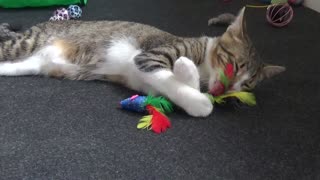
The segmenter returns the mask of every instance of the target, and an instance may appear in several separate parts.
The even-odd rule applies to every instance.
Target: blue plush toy
[[[76,19],[80,18],[82,14],[82,10],[81,9],[78,5],[71,5],[67,8],[70,18],[75,19]]]

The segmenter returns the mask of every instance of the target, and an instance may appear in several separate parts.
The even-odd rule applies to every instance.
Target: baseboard
[[[310,8],[318,12],[320,12],[320,0],[305,0],[304,5],[305,6]]]

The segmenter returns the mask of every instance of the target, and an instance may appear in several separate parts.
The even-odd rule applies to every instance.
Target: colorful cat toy
[[[163,97],[143,96],[135,95],[131,97],[121,101],[119,106],[123,109],[136,112],[145,113],[149,113],[149,115],[142,117],[139,121],[137,128],[140,129],[145,129],[152,130],[156,133],[160,133],[166,131],[166,129],[171,127],[171,123],[165,113],[169,113],[173,112],[173,104],[169,101]],[[239,99],[243,103],[252,106],[256,105],[255,96],[251,93],[242,91],[238,92],[226,93],[224,92],[230,87],[230,81],[234,76],[233,72],[233,68],[232,64],[227,64],[225,70],[220,72],[220,79],[219,84],[215,90],[209,93],[212,94],[206,94],[213,104],[221,104],[225,103],[225,99],[231,97]]]
[[[131,97],[124,100],[120,102],[120,107],[123,109],[136,112],[147,112],[151,115],[144,116],[142,119],[141,118],[138,125],[137,126],[138,129],[147,129],[152,130],[156,133],[160,133],[165,131],[165,130],[171,126],[171,124],[169,120],[165,114],[163,113],[169,113],[173,111],[173,106],[171,102],[162,97],[144,96],[135,95]]]

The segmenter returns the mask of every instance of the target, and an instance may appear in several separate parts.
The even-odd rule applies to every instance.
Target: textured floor
[[[122,111],[116,108],[118,101],[135,93],[116,85],[98,82],[80,82],[33,77],[0,77],[0,179],[183,179],[320,179],[320,125],[319,120],[320,82],[319,78],[320,72],[320,14],[306,8],[297,8],[291,24],[287,28],[276,29],[269,26],[265,21],[263,9],[248,9],[246,14],[250,35],[259,52],[266,62],[287,66],[287,71],[273,80],[266,81],[255,90],[259,106],[252,108],[217,108],[210,117],[202,119],[194,119],[181,112],[177,112],[171,115],[173,127],[163,134],[157,136],[151,132],[136,130],[136,124],[141,115]],[[227,4],[219,0],[204,0],[200,1],[184,0],[91,0],[84,10],[83,20],[115,19],[135,21],[150,24],[180,36],[219,35],[224,31],[224,27],[207,27],[207,19],[222,12],[237,12],[243,3],[233,1]],[[0,22],[23,24],[24,28],[48,19],[54,8],[47,9],[0,10]]]

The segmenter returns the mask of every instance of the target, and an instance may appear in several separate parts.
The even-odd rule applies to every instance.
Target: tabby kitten
[[[211,112],[213,107],[208,97],[200,92],[200,81],[208,85],[209,91],[215,88],[216,83],[219,79],[218,69],[223,68],[228,63],[232,63],[235,68],[235,77],[232,83],[231,91],[250,90],[265,77],[270,77],[283,71],[284,67],[266,65],[259,61],[255,60],[255,51],[247,35],[244,20],[244,9],[242,9],[238,16],[221,37],[214,37],[184,38],[173,35],[150,26],[131,22],[113,21],[93,21],[89,22],[75,21],[46,22],[32,27],[23,33],[19,33],[0,43],[0,75],[5,76],[38,75],[45,75],[60,78],[66,78],[74,80],[104,80],[118,82],[132,89],[146,93],[160,94],[165,96],[182,108],[189,114],[193,116],[208,116]]]

